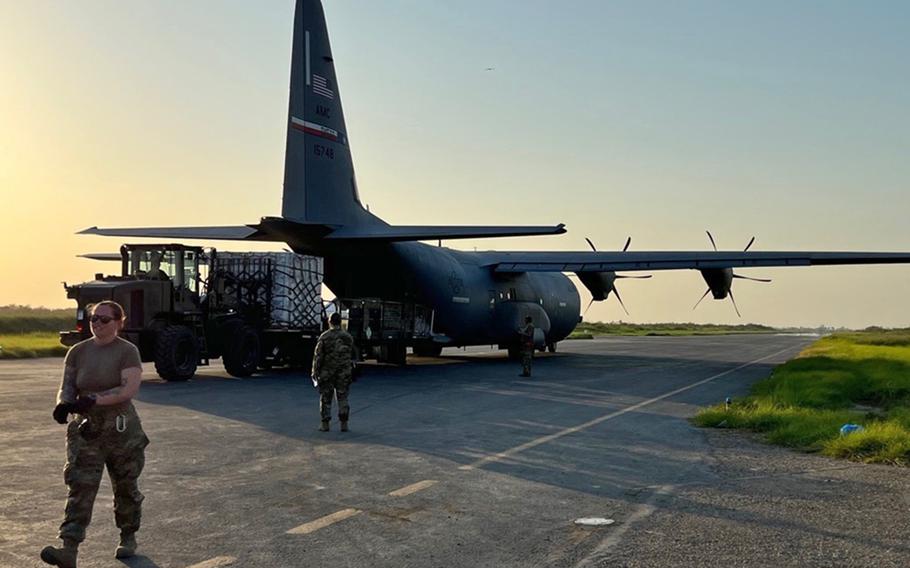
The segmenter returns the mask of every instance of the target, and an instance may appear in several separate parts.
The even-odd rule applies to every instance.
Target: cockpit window
[[[196,253],[192,251],[183,251],[184,258],[183,267],[184,276],[183,279],[184,284],[191,292],[198,293],[198,275],[196,257]]]

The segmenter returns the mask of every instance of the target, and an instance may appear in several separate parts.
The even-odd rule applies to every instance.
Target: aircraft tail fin
[[[294,23],[282,214],[285,219],[298,222],[343,225],[355,224],[367,214],[359,200],[351,155],[323,8],[319,0],[297,0]]]

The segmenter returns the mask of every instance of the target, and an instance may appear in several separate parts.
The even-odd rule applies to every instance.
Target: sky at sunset
[[[567,235],[443,243],[463,250],[585,250],[587,236],[602,250],[619,249],[630,235],[633,250],[710,250],[705,230],[711,230],[721,249],[741,249],[755,235],[754,250],[910,251],[910,2],[783,1],[725,2],[430,0],[324,1],[361,199],[391,224],[567,224]],[[0,0],[0,303],[71,307],[59,282],[88,280],[94,272],[115,268],[74,255],[116,251],[122,239],[74,235],[88,226],[234,225],[280,214],[293,10],[293,0],[83,0],[79,2]],[[744,318],[738,319],[729,301],[707,301],[691,310],[706,287],[697,271],[662,272],[651,279],[617,283],[632,316],[625,316],[614,297],[591,308],[585,319],[852,326],[910,326],[910,268],[903,265],[740,270],[745,275],[773,278],[773,284],[737,281],[733,289]],[[232,251],[282,248],[238,243],[211,243]]]

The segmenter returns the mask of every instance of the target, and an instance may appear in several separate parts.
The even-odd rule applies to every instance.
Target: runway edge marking
[[[575,568],[584,568],[589,566],[600,565],[606,554],[612,547],[619,543],[626,532],[631,529],[633,525],[654,513],[656,509],[656,503],[659,498],[663,496],[670,495],[674,488],[674,485],[666,485],[661,487],[627,519],[613,531],[587,556],[575,565]]]
[[[564,436],[578,432],[614,418],[639,409],[654,403],[676,395],[765,360],[797,348],[792,346],[740,365],[732,369],[719,373],[707,378],[628,407],[591,420],[582,424],[562,430],[553,434],[547,435],[492,455],[480,459],[472,463],[461,466],[457,469],[465,471],[472,470],[494,462],[500,461],[524,451],[549,442]]]

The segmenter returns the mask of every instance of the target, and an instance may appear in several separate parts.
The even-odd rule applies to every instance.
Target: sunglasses
[[[117,320],[121,319],[112,316],[100,315],[93,315],[90,319],[91,323],[96,323],[100,321],[103,325],[109,323],[113,320]]]

